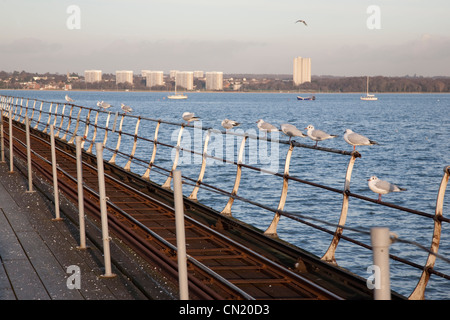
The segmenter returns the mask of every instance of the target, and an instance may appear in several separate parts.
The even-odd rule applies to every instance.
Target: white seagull
[[[291,142],[291,138],[294,137],[306,137],[306,135],[292,124],[281,124],[281,131],[288,136],[289,136],[289,142]]]
[[[66,94],[65,96],[65,100],[68,102],[73,102],[76,101],[71,98]]]
[[[223,127],[227,130],[240,125],[241,124],[237,122],[232,120],[226,119],[224,119],[221,123],[222,127]]]
[[[111,105],[110,104],[103,101],[98,101],[97,104],[97,106],[103,108],[101,109],[105,110],[109,108],[113,106]]]
[[[264,131],[266,136],[268,132],[273,132],[278,131],[277,127],[269,123],[268,123],[261,119],[260,119],[256,122],[257,124],[257,128],[258,126],[259,130]]]
[[[362,145],[372,145],[379,144],[375,141],[371,140],[368,138],[364,136],[354,132],[350,129],[346,129],[344,136],[344,140],[349,144],[353,146],[353,150],[355,150],[357,145],[361,146]]]
[[[132,112],[133,110],[132,108],[122,103],[121,104],[121,108],[125,113]]]
[[[386,181],[382,180],[375,176],[373,176],[368,179],[368,185],[371,190],[379,195],[378,198],[378,202],[381,202],[381,198],[382,194],[387,194],[391,192],[396,192],[405,191],[408,189],[398,187],[397,185],[390,183]]]
[[[337,137],[337,135],[332,135],[320,130],[314,128],[314,126],[310,125],[308,125],[305,129],[307,130],[307,134],[310,139],[317,142],[316,143],[315,146],[317,146],[318,142],[321,141]]]
[[[303,20],[297,20],[296,23],[301,22],[299,23],[303,23],[306,27],[307,25],[307,23]]]
[[[200,119],[194,115],[196,114],[189,112],[184,112],[182,115],[183,120],[187,121],[188,125],[190,121],[196,121]]]

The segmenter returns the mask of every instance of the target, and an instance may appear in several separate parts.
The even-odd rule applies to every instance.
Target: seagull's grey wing
[[[352,133],[348,135],[348,139],[351,143],[356,144],[369,144],[370,142],[368,138],[362,135],[356,133]]]

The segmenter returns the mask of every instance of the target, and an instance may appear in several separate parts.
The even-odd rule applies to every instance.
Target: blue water
[[[104,100],[116,106],[125,103],[134,109],[133,115],[182,123],[181,114],[185,111],[195,112],[202,120],[198,125],[223,130],[219,123],[226,117],[242,123],[236,131],[258,134],[255,121],[261,118],[275,125],[291,123],[302,129],[309,124],[340,137],[319,143],[319,146],[351,151],[351,147],[342,138],[347,127],[380,143],[375,146],[356,148],[363,156],[355,162],[350,188],[352,192],[374,198],[378,197],[367,187],[367,180],[372,174],[408,189],[404,192],[384,195],[382,200],[402,206],[434,214],[437,194],[445,166],[450,165],[450,94],[379,94],[376,102],[359,101],[359,94],[317,94],[317,101],[297,101],[295,94],[277,93],[188,93],[189,100],[173,101],[166,99],[167,93],[125,92],[69,92],[77,105],[96,107],[97,100]],[[346,226],[366,231],[375,226],[386,226],[402,239],[417,242],[429,249],[433,232],[433,220],[424,217],[351,198]],[[349,157],[310,149],[294,148],[289,175],[342,190]],[[338,223],[342,202],[342,195],[290,181],[285,210],[325,221],[334,225]],[[244,168],[238,195],[274,208],[278,205],[282,184],[282,179]],[[328,234],[282,217],[277,230],[279,237],[321,257],[326,251],[332,239]],[[246,148],[244,163],[283,174],[287,145],[267,144],[262,140],[255,142]],[[341,239],[336,254],[337,263],[364,278],[368,277],[367,269],[372,263],[371,252]],[[391,288],[408,297],[417,283],[422,271],[391,260]],[[235,199],[232,209],[233,217],[265,230],[273,219],[273,213]],[[204,181],[230,192],[234,184],[236,167],[208,160]],[[226,137],[218,134],[212,138],[211,149],[217,155],[236,161],[241,137],[232,136]],[[420,265],[425,265],[427,253],[416,246],[397,242],[391,245],[390,253]],[[432,275],[426,293],[426,299],[450,299],[450,281]],[[0,91],[3,94],[63,102],[66,91]],[[183,174],[196,180],[200,169],[201,157],[183,153],[178,167]],[[185,129],[182,146],[201,152],[206,132]],[[229,198],[203,189],[197,194],[200,201],[220,211]],[[175,144],[179,127],[161,124],[159,141]],[[174,151],[159,147],[155,164],[170,170]],[[444,222],[439,254],[450,259],[450,226]],[[138,134],[153,140],[155,124],[143,121]],[[370,237],[364,233],[347,230],[343,234],[370,245]],[[150,160],[152,145],[138,147],[136,156]],[[434,269],[450,275],[449,263],[438,258]],[[121,151],[130,153],[132,137],[123,138]],[[155,170],[150,174],[153,180],[162,184],[167,177]],[[450,195],[446,196],[443,216],[450,217]],[[129,132],[134,132],[135,118],[123,123]],[[333,231],[334,227],[319,222],[309,221]],[[142,174],[146,167],[134,166],[132,170]],[[296,138],[298,142],[313,145],[307,138]],[[192,186],[186,185],[183,190],[186,195],[190,194]],[[114,149],[116,141],[112,136],[108,143]],[[286,136],[274,134],[274,138],[286,140]],[[125,163],[126,159],[117,162]]]

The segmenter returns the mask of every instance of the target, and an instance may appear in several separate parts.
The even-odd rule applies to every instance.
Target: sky
[[[294,57],[311,57],[313,75],[355,76],[450,76],[450,0],[320,0],[316,1],[292,0],[230,0],[226,1],[200,0],[0,0],[0,42],[0,70],[61,73],[74,72],[82,74],[89,69],[98,69],[106,73],[113,73],[117,70],[133,70],[136,74],[143,70],[163,71],[167,74],[170,70],[191,71],[198,70],[245,74],[292,74]],[[308,26],[295,22],[300,19],[305,20]]]

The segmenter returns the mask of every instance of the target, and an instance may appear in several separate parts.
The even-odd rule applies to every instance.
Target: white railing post
[[[185,234],[184,215],[184,210],[182,188],[181,173],[178,169],[173,172],[173,181],[174,195],[175,209],[176,231],[177,252],[178,258],[178,268],[179,280],[180,296],[180,300],[189,300],[188,291],[187,261],[186,254]]]
[[[107,278],[111,278],[117,276],[112,273],[111,265],[110,246],[110,240],[108,228],[108,222],[107,211],[106,198],[105,183],[104,176],[103,153],[103,143],[96,143],[97,170],[98,170],[99,196],[101,215],[102,234],[104,255],[105,273],[102,277]]]
[[[54,126],[50,125],[51,150],[52,168],[53,181],[54,189],[55,214],[55,218],[51,220],[58,221],[62,220],[60,216],[59,199],[59,193],[58,182],[57,169],[56,156],[55,145]]]
[[[4,144],[4,134],[3,129],[4,131],[3,118],[3,105],[2,108],[0,110],[0,150],[1,154],[0,159],[0,163],[5,163]]]
[[[9,145],[10,163],[10,173],[13,173],[14,171],[13,158],[13,137],[12,118],[12,108],[10,105],[9,114]]]
[[[85,223],[84,206],[84,192],[83,188],[82,167],[82,154],[81,141],[82,137],[78,136],[76,138],[76,150],[77,170],[77,174],[78,196],[79,220],[80,244],[77,248],[80,249],[86,249]]]
[[[27,154],[27,159],[28,179],[28,193],[32,193],[34,192],[33,188],[32,175],[31,153],[30,131],[29,119],[28,116],[25,117],[26,129],[26,134]]]
[[[376,273],[374,292],[374,300],[390,300],[391,298],[390,282],[389,261],[389,247],[391,243],[389,229],[382,227],[371,228],[371,239],[373,254],[373,263],[376,268],[379,272]]]

